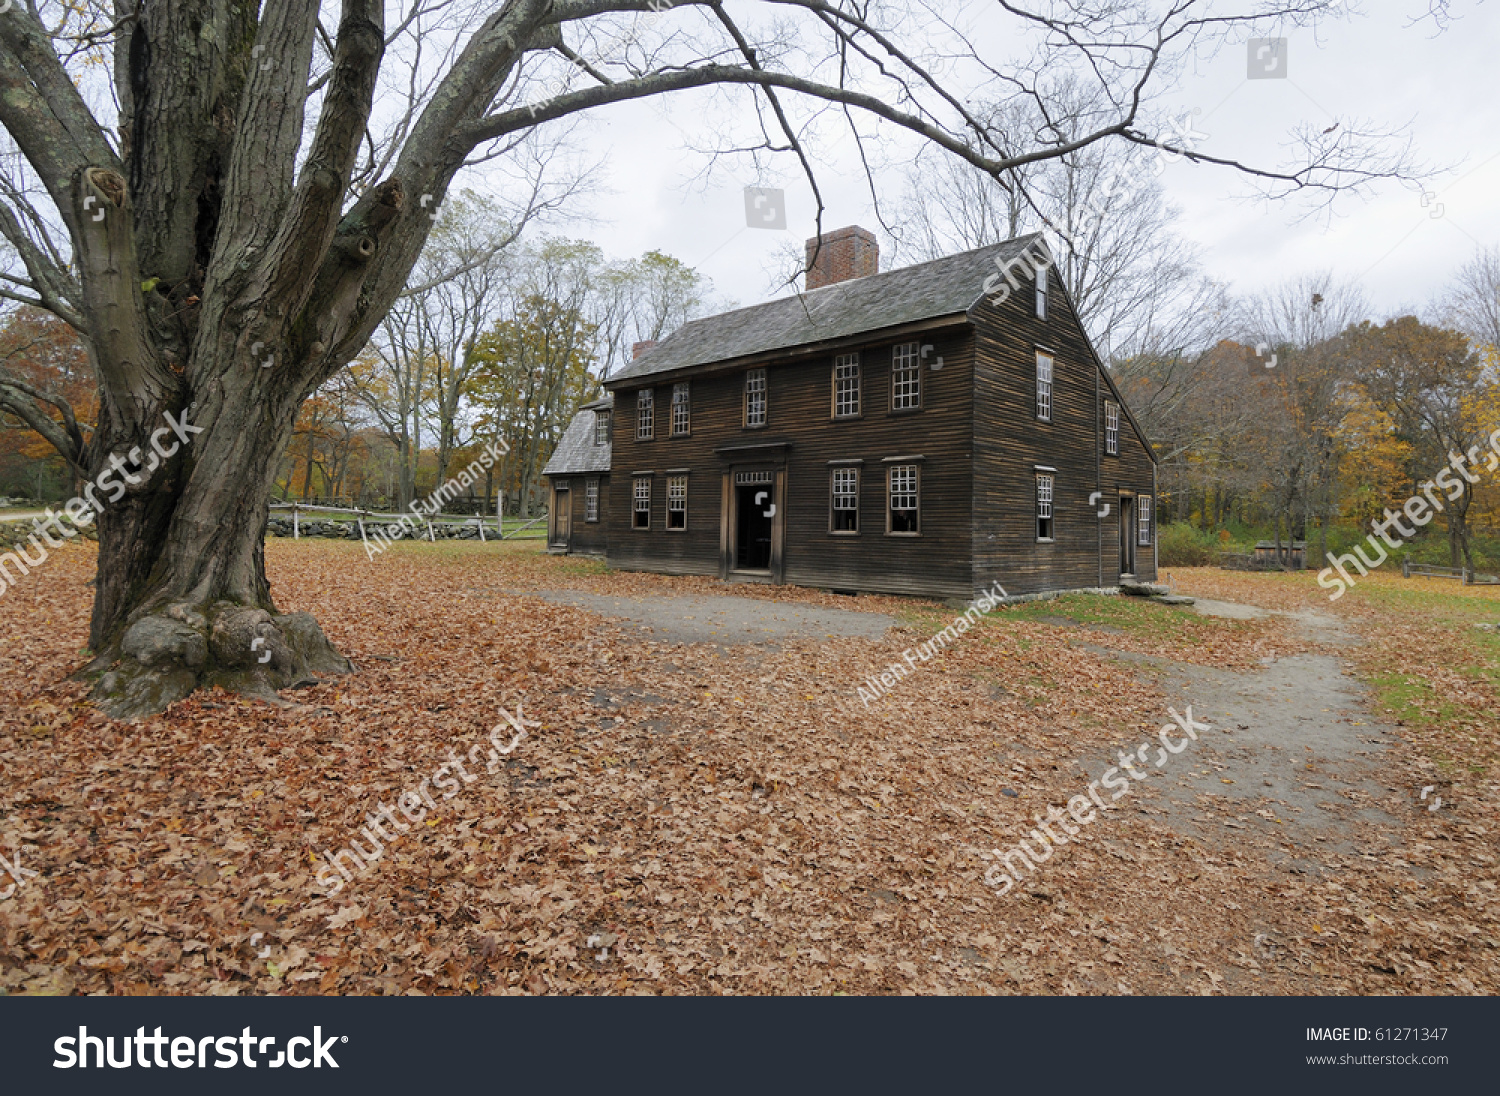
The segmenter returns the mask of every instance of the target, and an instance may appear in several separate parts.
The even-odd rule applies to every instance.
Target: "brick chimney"
[[[637,359],[652,348],[657,345],[657,341],[653,340],[641,341],[633,343],[632,350],[632,360]]]
[[[806,289],[810,290],[878,273],[879,251],[875,235],[861,227],[850,226],[807,240],[806,245]]]

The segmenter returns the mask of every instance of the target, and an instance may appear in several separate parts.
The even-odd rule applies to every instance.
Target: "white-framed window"
[[[637,404],[637,440],[651,440],[654,436],[654,389],[647,388],[642,390],[638,393]]]
[[[1053,372],[1054,360],[1051,355],[1038,351],[1036,355],[1036,418],[1049,423],[1052,419],[1053,381]]]
[[[830,531],[837,533],[858,533],[859,493],[859,468],[835,468],[831,474],[831,508]]]
[[[921,392],[920,347],[917,342],[896,345],[892,350],[891,409],[895,411],[919,409],[921,405]]]
[[[634,529],[648,529],[650,518],[651,490],[651,477],[636,477],[633,481],[633,504],[632,523]]]
[[[834,417],[856,417],[861,413],[860,364],[858,352],[836,356],[834,366]]]
[[[1052,540],[1054,535],[1053,512],[1055,482],[1053,474],[1036,474],[1036,506],[1037,540]]]
[[[1152,501],[1152,496],[1140,496],[1137,501],[1138,523],[1138,545],[1147,546],[1151,545]]]
[[[599,480],[596,476],[586,480],[585,495],[585,522],[598,522]]]
[[[667,481],[667,529],[685,530],[687,526],[687,492],[688,476],[670,476]]]
[[[594,415],[593,445],[597,447],[609,444],[611,440],[611,426],[612,412],[608,410],[595,410]]]
[[[1035,300],[1035,309],[1037,318],[1045,320],[1047,316],[1047,307],[1050,279],[1050,266],[1039,263],[1036,267],[1035,280],[1036,287]]]
[[[690,388],[688,382],[680,382],[673,385],[671,412],[671,435],[676,436],[684,436],[690,434]]]
[[[1105,450],[1108,455],[1119,455],[1119,429],[1120,405],[1114,401],[1105,400]]]
[[[570,488],[570,481],[565,478],[553,480],[554,491],[561,492],[567,492]]]
[[[915,534],[920,531],[919,488],[919,465],[891,465],[888,475],[888,533]]]
[[[748,370],[745,377],[745,426],[752,428],[765,426],[767,421],[767,374],[764,368]]]

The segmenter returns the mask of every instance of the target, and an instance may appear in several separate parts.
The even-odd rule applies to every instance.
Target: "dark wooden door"
[[[1134,533],[1135,497],[1121,496],[1119,505],[1120,567],[1120,575],[1133,575],[1135,571],[1135,542]]]

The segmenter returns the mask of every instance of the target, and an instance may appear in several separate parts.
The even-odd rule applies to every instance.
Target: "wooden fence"
[[[1404,578],[1418,577],[1453,578],[1459,579],[1462,585],[1500,585],[1500,576],[1475,572],[1465,567],[1456,568],[1414,563],[1409,560],[1403,560],[1402,573]]]

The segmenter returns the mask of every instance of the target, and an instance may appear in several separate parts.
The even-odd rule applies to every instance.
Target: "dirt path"
[[[1134,765],[1150,772],[1145,810],[1177,832],[1216,847],[1254,845],[1274,868],[1315,874],[1328,870],[1319,853],[1361,857],[1395,845],[1400,837],[1398,817],[1420,809],[1417,790],[1390,786],[1385,755],[1395,743],[1394,731],[1373,717],[1371,690],[1345,672],[1334,653],[1310,653],[1278,658],[1254,672],[1235,672],[1111,650],[1110,655],[1156,677],[1176,710],[1213,727],[1173,756],[1155,738]],[[1287,614],[1314,642],[1334,646],[1355,642],[1335,620],[1315,613]],[[1235,619],[1254,619],[1268,615],[1264,609],[1222,602],[1199,601],[1192,611]],[[1080,765],[1093,779],[1121,761],[1117,758],[1080,758]],[[1175,727],[1170,740],[1180,742],[1185,736]]]
[[[556,604],[570,605],[596,613],[669,643],[702,643],[726,645],[771,642],[782,639],[853,638],[880,639],[896,621],[889,615],[731,596],[687,596],[621,597],[570,590],[526,591]]]

